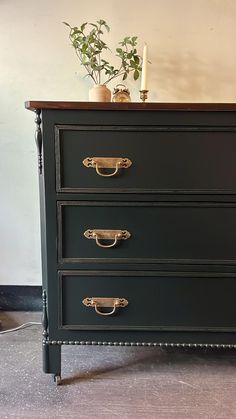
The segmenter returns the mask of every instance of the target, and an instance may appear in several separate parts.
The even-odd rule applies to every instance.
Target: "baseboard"
[[[0,286],[0,310],[7,311],[42,311],[42,286]]]

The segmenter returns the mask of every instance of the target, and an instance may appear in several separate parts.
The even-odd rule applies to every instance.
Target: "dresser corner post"
[[[43,356],[43,372],[53,374],[56,382],[58,385],[61,375],[61,346],[55,341],[50,342],[48,338],[48,324],[47,301],[47,297],[46,290],[43,290],[42,296],[43,308],[42,318],[43,334],[42,348]]]
[[[36,109],[35,112],[36,116],[35,120],[36,126],[35,136],[35,140],[37,148],[38,158],[38,166],[39,174],[42,174],[42,166],[43,168],[42,159],[42,138],[41,121],[42,123],[41,114],[41,109]]]
[[[54,375],[54,379],[57,383],[58,385],[58,379],[62,378],[61,377],[61,345],[52,343],[47,341],[48,340],[43,340],[43,371],[44,373],[48,373]]]
[[[43,339],[42,341],[43,349],[43,370],[44,372],[48,372],[48,358],[49,360],[48,351],[48,324],[47,305],[47,296],[45,288],[42,293],[42,324],[43,330],[42,335]]]

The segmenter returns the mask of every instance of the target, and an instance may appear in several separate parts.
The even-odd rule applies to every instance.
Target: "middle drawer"
[[[59,264],[66,263],[91,262],[118,263],[183,263],[196,264],[200,263],[213,264],[236,264],[236,203],[210,203],[202,202],[194,203],[172,202],[168,203],[162,202],[96,202],[74,201],[59,201],[57,205],[58,217],[58,260]]]

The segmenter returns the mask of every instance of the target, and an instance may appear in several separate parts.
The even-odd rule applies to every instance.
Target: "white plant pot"
[[[89,101],[94,102],[110,102],[111,100],[111,91],[104,85],[94,85],[89,91]]]

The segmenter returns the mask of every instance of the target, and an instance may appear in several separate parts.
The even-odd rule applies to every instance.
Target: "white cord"
[[[6,333],[18,331],[18,330],[35,325],[41,325],[41,323],[37,322],[28,322],[26,323],[25,323],[15,328],[10,329],[2,331],[0,331],[0,334],[4,334]]]

